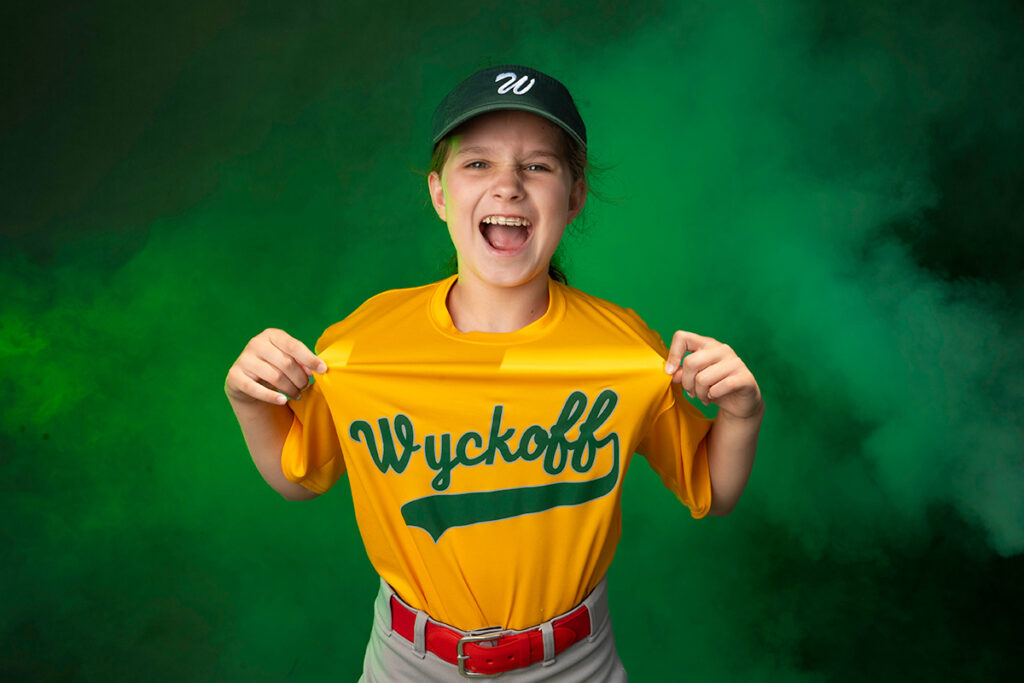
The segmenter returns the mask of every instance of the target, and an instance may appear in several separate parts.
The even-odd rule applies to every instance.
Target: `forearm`
[[[262,476],[270,486],[288,500],[307,500],[315,498],[318,494],[288,480],[284,475],[281,465],[282,450],[293,419],[293,412],[286,406],[234,397],[226,390],[227,395],[243,433],[244,438],[255,465]]]
[[[762,403],[759,410],[752,417],[741,418],[733,417],[721,410],[706,438],[707,449],[712,491],[712,502],[709,514],[719,516],[728,515],[736,505],[747,484],[754,462],[758,437],[764,408]]]

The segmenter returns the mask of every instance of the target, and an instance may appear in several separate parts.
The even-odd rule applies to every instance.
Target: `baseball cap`
[[[586,144],[586,129],[583,121],[567,88],[559,81],[537,70],[517,65],[500,65],[479,70],[455,86],[442,101],[434,112],[431,126],[432,144],[436,144],[455,128],[471,118],[487,112],[502,110],[522,110],[537,114],[560,126],[585,148]]]

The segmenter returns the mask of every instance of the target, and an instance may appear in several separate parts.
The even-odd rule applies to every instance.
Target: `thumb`
[[[673,374],[679,367],[685,354],[691,352],[696,351],[705,347],[714,342],[713,339],[692,332],[681,330],[677,330],[673,336],[672,341],[666,361],[665,370],[666,374]]]

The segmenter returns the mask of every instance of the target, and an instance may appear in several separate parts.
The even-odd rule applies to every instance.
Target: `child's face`
[[[458,255],[460,280],[475,279],[486,284],[513,287],[547,275],[549,263],[566,227],[582,209],[586,194],[584,181],[574,181],[564,156],[562,132],[555,125],[535,114],[514,110],[488,113],[471,120],[453,140],[452,149],[440,175],[431,173],[428,180],[432,202],[438,214],[447,224]]]

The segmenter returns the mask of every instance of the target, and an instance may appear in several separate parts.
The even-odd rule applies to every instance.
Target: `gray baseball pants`
[[[625,683],[627,676],[616,651],[608,609],[606,581],[602,580],[592,593],[583,600],[591,616],[591,634],[557,655],[528,667],[513,670],[485,680],[530,683],[549,681],[560,683]],[[374,605],[374,621],[364,660],[364,669],[360,683],[451,683],[463,680],[456,667],[423,649],[425,619],[417,618],[416,645],[392,630],[390,601],[395,592],[381,579],[381,587]]]

